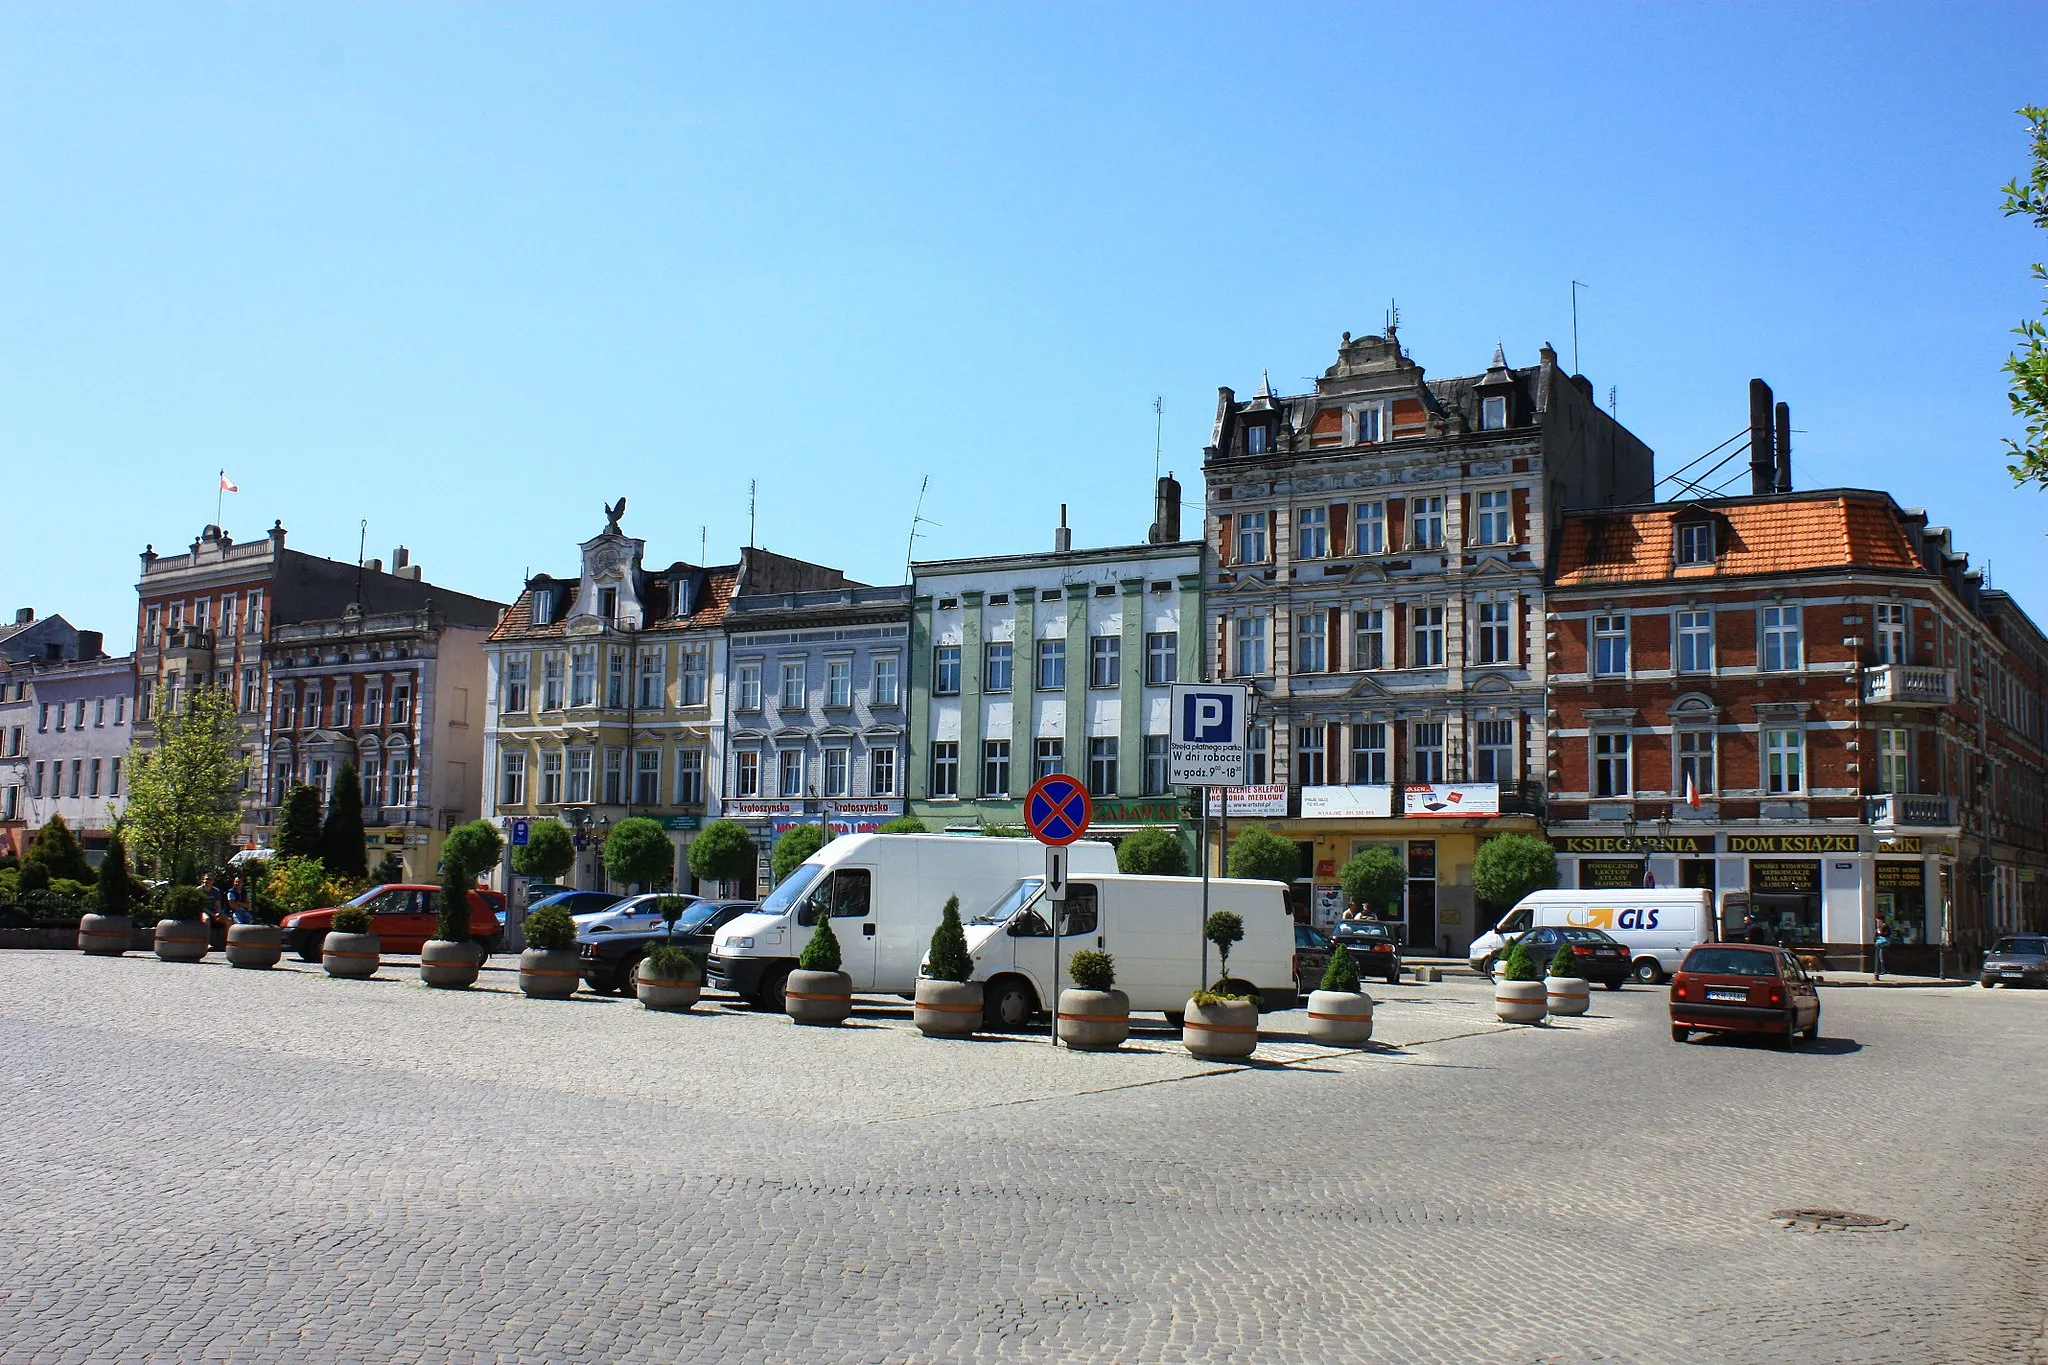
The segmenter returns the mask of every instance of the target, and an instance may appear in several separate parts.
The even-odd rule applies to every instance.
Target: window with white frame
[[[627,704],[627,660],[625,651],[621,649],[608,649],[607,654],[605,705],[609,708],[624,708]]]
[[[505,713],[521,713],[527,711],[529,696],[529,658],[525,655],[505,655],[503,659],[502,699],[501,706]]]
[[[1247,426],[1245,433],[1245,443],[1246,453],[1250,455],[1258,455],[1266,453],[1270,444],[1271,429],[1262,423]]]
[[[1516,780],[1515,747],[1515,727],[1512,719],[1477,720],[1474,727],[1473,776],[1475,781],[1511,784]]]
[[[934,650],[934,676],[933,691],[935,695],[958,695],[961,688],[961,670],[960,645],[938,645]]]
[[[1676,665],[1679,673],[1711,673],[1714,667],[1713,626],[1712,614],[1704,610],[1682,610],[1676,613]]]
[[[1320,724],[1296,726],[1295,781],[1300,786],[1319,786],[1327,783],[1327,726]]]
[[[1481,430],[1504,430],[1508,423],[1508,398],[1502,395],[1483,397],[1481,408]]]
[[[1266,622],[1263,617],[1242,617],[1235,620],[1235,676],[1261,676],[1267,672]]]
[[[636,749],[634,757],[633,798],[635,805],[654,806],[660,804],[662,754],[658,748]]]
[[[843,747],[832,747],[823,750],[823,794],[827,797],[844,797],[850,794],[850,751]]]
[[[735,755],[735,795],[740,798],[758,798],[761,794],[761,754],[756,750],[740,750]]]
[[[593,751],[587,747],[568,750],[566,798],[570,804],[586,804],[592,802]]]
[[[543,677],[541,706],[543,710],[561,710],[564,705],[564,661],[560,652],[552,651],[543,655],[542,664]],[[366,699],[365,716],[367,723],[376,723],[369,715],[369,706]]]
[[[688,806],[700,805],[705,801],[704,778],[704,754],[702,750],[691,748],[677,750],[677,763],[676,800],[679,805]]]
[[[1013,645],[1009,640],[985,643],[984,650],[983,691],[991,693],[1007,693],[1013,690]]]
[[[1267,512],[1241,512],[1236,518],[1236,551],[1234,563],[1262,563],[1268,558],[1267,543]]]
[[[399,807],[412,805],[412,767],[409,753],[402,748],[393,751],[388,755],[387,772],[387,789],[389,796],[387,804]]]
[[[684,646],[681,652],[681,688],[680,705],[693,706],[706,704],[708,697],[709,651],[707,647],[699,645]]]
[[[1878,731],[1879,746],[1878,762],[1879,789],[1888,793],[1906,793],[1911,791],[1908,751],[1908,732],[1904,729],[1883,728]]]
[[[294,690],[288,686],[278,689],[274,710],[277,724],[280,729],[294,728],[297,720],[297,700]],[[41,708],[38,726],[38,732],[48,731],[51,706],[46,702]]]
[[[1763,731],[1765,758],[1766,792],[1772,795],[1789,795],[1804,793],[1804,762],[1805,738],[1804,729],[1793,727],[1766,727]]]
[[[1064,752],[1063,739],[1056,737],[1043,737],[1036,740],[1035,753],[1034,780],[1041,779],[1064,771]]]
[[[1696,793],[1704,797],[1716,791],[1716,733],[1707,729],[1681,729],[1676,732],[1678,767],[1678,792],[1685,794],[1688,780]]]
[[[570,707],[594,706],[596,699],[596,649],[592,646],[572,648],[570,652]]]
[[[501,775],[499,798],[500,806],[515,807],[523,805],[525,801],[527,755],[524,751],[508,749],[501,753],[500,760]]]
[[[1097,797],[1113,796],[1117,792],[1119,739],[1113,736],[1091,737],[1088,741],[1088,787],[1091,795]]]
[[[1440,494],[1413,498],[1410,509],[1410,548],[1426,550],[1441,549],[1444,543],[1444,499]]]
[[[806,706],[806,664],[803,660],[786,661],[780,664],[779,705],[784,710],[803,710]]]
[[[1168,735],[1146,735],[1144,739],[1144,794],[1150,796],[1166,795],[1170,788],[1169,777],[1170,773],[1169,760]]]
[[[553,805],[562,803],[563,789],[563,753],[551,750],[543,753],[541,759],[540,804]]]
[[[262,636],[264,629],[264,596],[261,590],[252,590],[248,598],[248,610],[245,618],[244,629],[246,635],[252,637]]]
[[[1445,666],[1445,608],[1440,605],[1429,606],[1418,606],[1412,609],[1411,651],[1408,666],[1412,668],[1429,668]]]
[[[1411,729],[1412,780],[1421,783],[1439,783],[1445,781],[1447,768],[1445,745],[1446,725],[1441,722],[1415,722]]]
[[[309,729],[318,728],[321,720],[321,692],[316,686],[307,689],[302,700],[302,726]]]
[[[1761,629],[1762,635],[1761,666],[1764,671],[1799,671],[1803,666],[1801,608],[1796,605],[1765,605],[1761,611]]]
[[[875,655],[872,664],[871,704],[875,706],[894,706],[899,704],[899,660],[895,654]]]
[[[359,758],[359,784],[362,803],[366,806],[380,805],[383,792],[381,754],[373,749],[364,751]],[[520,780],[521,801],[505,804],[523,804],[525,785],[525,756],[523,751],[520,755]]]
[[[1382,722],[1354,723],[1351,727],[1351,755],[1350,782],[1362,785],[1387,785],[1391,769],[1390,727]]]
[[[932,744],[932,768],[931,777],[932,793],[934,797],[951,798],[959,796],[959,746],[957,742],[943,741]]]
[[[1318,609],[1297,613],[1295,620],[1295,632],[1293,670],[1294,674],[1322,673],[1328,671],[1327,632],[1327,612]]]
[[[759,711],[762,706],[762,671],[760,662],[740,663],[736,669],[734,706],[736,710],[747,712]]]
[[[241,710],[245,714],[254,712],[257,708],[260,695],[260,669],[253,667],[245,667],[242,672],[242,683]],[[121,723],[122,699],[117,697],[117,707],[116,724]]]
[[[93,704],[93,723],[94,728],[104,727],[106,715],[106,697],[95,698]]]
[[[1504,545],[1512,542],[1512,521],[1510,493],[1505,489],[1480,491],[1475,498],[1475,543],[1483,545]]]
[[[332,727],[339,729],[348,727],[351,723],[352,711],[352,690],[346,686],[337,688],[332,705]]]
[[[1376,555],[1386,552],[1386,525],[1385,504],[1383,500],[1356,503],[1353,508],[1353,552],[1360,555]]]
[[[801,750],[785,749],[778,752],[778,794],[786,799],[805,796],[805,756]]]
[[[636,705],[639,709],[658,710],[664,706],[667,652],[665,648],[641,651],[639,660]]]
[[[620,747],[610,747],[605,750],[603,767],[602,798],[604,804],[620,804],[624,801],[626,774],[625,748]]]
[[[1907,662],[1907,612],[1903,603],[1877,603],[1874,614],[1874,649],[1876,662],[1880,664],[1903,664]]]
[[[617,587],[602,587],[597,590],[597,614],[607,622],[615,620],[617,616],[618,592]]]
[[[1057,691],[1065,688],[1065,641],[1061,639],[1045,639],[1037,642],[1037,689],[1043,691]]]
[[[983,761],[981,794],[985,797],[998,797],[1007,796],[1009,789],[1010,767],[1010,744],[1008,740],[997,739],[983,741]]]
[[[826,668],[825,706],[835,709],[849,709],[852,705],[852,684],[853,662],[850,658],[827,659]]]
[[[1354,413],[1354,442],[1360,444],[1379,443],[1382,439],[1382,407],[1378,404],[1370,404],[1357,408]]]
[[[1596,615],[1591,618],[1591,630],[1593,649],[1593,675],[1598,676],[1625,676],[1629,670],[1629,640],[1628,617],[1618,615]]]
[[[1146,646],[1146,684],[1153,686],[1173,685],[1177,679],[1178,633],[1174,631],[1148,633],[1145,638]]]
[[[1610,731],[1593,734],[1592,795],[1601,798],[1627,797],[1633,794],[1631,764],[1631,736],[1626,732]]]
[[[1300,559],[1314,559],[1327,557],[1329,552],[1329,527],[1327,507],[1304,507],[1296,510],[1296,557]]]
[[[412,690],[410,682],[401,680],[393,684],[390,701],[390,723],[395,726],[404,726],[410,723],[411,719]]]
[[[1383,608],[1358,608],[1353,613],[1352,670],[1376,670],[1386,667],[1386,613]]]
[[[1713,524],[1707,521],[1683,522],[1676,529],[1676,561],[1680,566],[1711,564],[1715,558]]]
[[[1101,689],[1117,688],[1120,683],[1120,655],[1121,637],[1117,635],[1097,635],[1090,639],[1090,687]]]
[[[893,747],[882,747],[870,750],[869,794],[875,796],[892,796],[896,794],[897,753]]]
[[[535,626],[544,626],[552,623],[553,617],[554,595],[550,589],[540,588],[533,590],[530,607],[530,623]]]
[[[1475,638],[1476,660],[1480,663],[1503,664],[1512,662],[1511,641],[1512,602],[1502,597],[1482,597],[1476,604]]]
[[[86,795],[92,798],[98,798],[101,793],[103,760],[99,758],[93,758],[90,762],[88,787]]]

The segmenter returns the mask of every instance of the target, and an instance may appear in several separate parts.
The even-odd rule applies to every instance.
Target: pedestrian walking
[[[1887,928],[1881,920],[1877,926],[1877,931],[1874,939],[1875,961],[1874,979],[1881,981],[1885,970],[1885,950],[1889,944]]]

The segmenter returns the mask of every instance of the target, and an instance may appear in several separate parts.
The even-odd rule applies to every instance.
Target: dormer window
[[[536,589],[532,594],[531,617],[531,625],[544,626],[552,622],[552,593],[545,589]]]
[[[1481,430],[1505,430],[1508,425],[1508,401],[1505,395],[1483,397],[1481,407]]]
[[[609,622],[617,617],[617,606],[618,590],[613,587],[599,588],[597,593],[598,615]]]
[[[1355,420],[1355,443],[1362,444],[1377,443],[1382,440],[1382,409],[1377,403],[1356,409]]]
[[[1255,424],[1247,427],[1245,435],[1246,441],[1246,452],[1250,455],[1260,455],[1268,452],[1270,441],[1270,429],[1263,424]]]
[[[1677,529],[1677,563],[1682,566],[1712,564],[1715,559],[1713,523],[1705,521],[1680,524]]]

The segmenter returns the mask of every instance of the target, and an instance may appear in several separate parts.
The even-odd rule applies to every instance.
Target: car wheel
[[[755,1009],[765,1013],[786,1013],[786,1000],[785,993],[789,972],[784,968],[772,972],[764,978],[758,992],[752,1000]]]
[[[324,941],[324,934],[308,931],[300,935],[296,948],[297,954],[301,960],[310,963],[318,963],[322,961],[322,949]]]
[[[1980,982],[1980,987],[1987,990],[1995,987],[1997,983],[1995,981],[1983,978]]]
[[[1813,1023],[1805,1032],[1804,1036],[1809,1041],[1818,1041],[1821,1036],[1820,1016],[1817,1011]]]
[[[1016,978],[1006,978],[989,984],[985,995],[984,1026],[995,1032],[1017,1032],[1028,1026],[1039,1008],[1035,994],[1025,982]]]
[[[1490,955],[1480,963],[1478,969],[1480,975],[1490,980],[1494,977],[1497,966],[1496,959]]]
[[[1401,977],[1398,969],[1397,971],[1388,974],[1384,979],[1386,984],[1390,986],[1395,986],[1400,984]]]
[[[1773,1039],[1775,1046],[1781,1050],[1790,1051],[1795,1047],[1797,1041],[1796,1016],[1788,1012],[1782,1031],[1775,1035]]]
[[[1675,1043],[1683,1044],[1689,1042],[1691,1030],[1682,1025],[1674,1024],[1671,1027],[1672,1038]]]
[[[1634,979],[1643,984],[1654,986],[1661,983],[1663,976],[1660,966],[1654,958],[1643,958],[1636,963],[1633,970]]]
[[[1618,978],[1603,983],[1608,990],[1613,991],[1619,991],[1623,989],[1624,985],[1624,981]]]
[[[1170,1027],[1176,1031],[1183,1030],[1185,1022],[1184,1012],[1170,1011],[1164,1012],[1163,1016]]]

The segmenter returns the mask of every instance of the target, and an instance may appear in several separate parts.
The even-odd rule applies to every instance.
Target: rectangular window
[[[20,789],[17,785],[4,788],[4,801],[0,801],[0,818],[11,821],[19,818],[19,803]]]
[[[697,706],[706,704],[708,697],[709,651],[705,646],[686,646],[682,651],[681,706]]]
[[[736,676],[736,696],[734,704],[736,710],[749,712],[761,710],[762,703],[761,665],[757,663],[743,663],[738,666]]]
[[[1090,643],[1090,687],[1107,689],[1119,687],[1120,682],[1120,635],[1092,636]]]
[[[540,803],[550,805],[560,804],[562,798],[563,778],[563,757],[560,751],[551,751],[543,754],[541,760]]]
[[[1236,676],[1259,676],[1267,673],[1266,620],[1259,617],[1249,617],[1236,620]]]
[[[1444,606],[1438,605],[1413,607],[1412,646],[1408,666],[1412,668],[1443,667],[1445,659],[1445,647]]]
[[[607,622],[615,620],[617,616],[617,606],[618,590],[613,587],[598,588],[597,595],[598,615]]]
[[[1250,455],[1260,455],[1267,451],[1270,438],[1270,429],[1262,424],[1248,426],[1246,430],[1246,452]]]
[[[1629,644],[1628,617],[1621,615],[1595,615],[1591,620],[1594,660],[1593,672],[1595,676],[1625,676],[1629,670]]]
[[[1694,522],[1680,525],[1677,529],[1677,564],[1682,565],[1711,564],[1715,559],[1713,529],[1711,522]]]
[[[507,656],[504,660],[504,668],[502,694],[502,710],[508,713],[520,713],[527,710],[529,693],[529,659],[525,656]]]
[[[606,708],[624,708],[627,703],[626,655],[622,649],[607,649],[605,704]]]
[[[1593,796],[1605,798],[1626,797],[1633,793],[1630,765],[1630,734],[1612,732],[1593,735]]]
[[[113,797],[121,796],[122,758],[117,757],[110,760],[109,785],[108,796]]]
[[[1801,609],[1797,606],[1772,605],[1762,608],[1762,668],[1766,671],[1799,671],[1803,666],[1801,623]]]
[[[788,710],[802,710],[807,706],[806,664],[801,661],[784,661],[780,667],[779,703],[782,708]]]
[[[869,794],[875,796],[893,796],[896,792],[896,765],[897,755],[895,749],[886,747],[872,750],[870,754],[870,771]]]
[[[74,730],[82,730],[86,727],[87,701],[82,698],[76,701],[75,705],[73,726]],[[202,675],[199,685],[203,685],[204,680]]]
[[[1483,545],[1505,545],[1512,541],[1512,520],[1510,506],[1510,493],[1506,490],[1481,491],[1476,498],[1476,543]]]
[[[823,794],[827,797],[844,797],[850,794],[850,752],[844,748],[827,748],[823,754]]]
[[[1908,732],[1903,729],[1880,729],[1878,733],[1879,743],[1879,789],[1889,793],[1906,793],[1911,791],[1910,774],[1908,759]]]
[[[1481,663],[1502,664],[1511,663],[1511,602],[1499,599],[1487,600],[1482,599],[1477,604],[1475,639],[1477,661]]]
[[[106,713],[106,699],[102,697],[94,700],[93,709],[93,728],[100,728],[104,726]]]
[[[1295,779],[1299,786],[1324,786],[1327,781],[1326,758],[1326,727],[1322,725],[1304,725],[1296,727]]]
[[[1508,401],[1505,396],[1497,395],[1483,398],[1481,409],[1481,430],[1501,430],[1506,428],[1508,419]]]
[[[639,661],[636,706],[641,709],[661,710],[665,701],[665,677],[667,653],[665,648],[641,652]]]
[[[1006,796],[1009,790],[1010,744],[1008,740],[987,740],[983,745],[982,795],[986,797],[997,797]]]
[[[574,749],[568,751],[566,799],[571,804],[586,804],[592,800],[593,753],[590,749]]]
[[[1676,614],[1677,668],[1680,673],[1707,673],[1713,671],[1713,629],[1711,613],[1706,611],[1681,611]]]
[[[161,608],[156,606],[146,608],[145,619],[144,642],[147,647],[154,648],[159,644],[161,629]]]
[[[321,694],[317,688],[309,688],[303,700],[303,726],[308,729],[319,728],[321,715]],[[393,720],[397,720],[396,700],[394,695]]]
[[[1382,440],[1382,409],[1377,404],[1360,407],[1355,411],[1354,426],[1356,444],[1376,443]]]
[[[704,755],[701,749],[682,749],[677,751],[677,772],[676,797],[678,805],[691,806],[701,805],[705,801],[704,778]]]
[[[535,626],[544,626],[552,623],[554,598],[553,593],[547,589],[535,589],[532,594],[530,606],[530,623]]]
[[[636,805],[653,806],[660,804],[661,753],[659,749],[643,749],[635,751],[633,800]]]
[[[1238,514],[1236,522],[1236,551],[1234,562],[1244,564],[1262,563],[1268,558],[1267,545],[1267,512],[1246,512]]]
[[[826,692],[826,707],[848,710],[852,705],[852,659],[833,659],[827,661]]]
[[[393,685],[390,702],[390,723],[395,726],[405,726],[411,722],[411,685],[407,682],[398,682]]]
[[[1357,503],[1353,509],[1353,529],[1354,553],[1361,555],[1378,555],[1386,550],[1386,522],[1384,501],[1376,501]]]
[[[1063,739],[1059,738],[1041,738],[1036,741],[1034,779],[1040,779],[1064,771]]]
[[[1679,794],[1684,797],[1688,779],[1697,793],[1704,796],[1715,792],[1715,732],[1708,730],[1682,730],[1677,732],[1678,774]]]
[[[32,798],[39,799],[43,796],[46,763],[39,761],[34,764],[31,791]]]
[[[805,796],[805,755],[799,750],[780,750],[778,754],[778,773],[779,795],[786,798]]]
[[[1263,785],[1269,782],[1269,731],[1264,727],[1254,727],[1248,730],[1248,741],[1249,777],[1251,785]]]
[[[90,761],[88,797],[97,798],[101,795],[102,773],[102,759],[95,758]]]
[[[1767,729],[1763,731],[1765,754],[1766,791],[1774,796],[1804,793],[1804,731],[1795,728]]]
[[[499,801],[500,806],[514,807],[524,805],[525,797],[527,754],[518,750],[506,750],[501,755],[501,779]]]
[[[72,799],[77,799],[81,794],[81,785],[83,773],[83,760],[73,760],[71,766],[70,786],[69,794]],[[323,785],[322,783],[324,797],[324,782]]]
[[[934,648],[934,695],[958,695],[961,688],[961,666],[960,645],[941,645]]]
[[[352,692],[344,686],[336,691],[333,706],[332,723],[335,729],[347,728],[351,722],[352,710]]]
[[[1425,550],[1441,549],[1444,543],[1444,498],[1440,495],[1418,497],[1412,500],[1410,522],[1410,548]]]
[[[932,793],[934,797],[952,798],[959,796],[959,747],[957,742],[935,742],[932,747]]]
[[[1328,509],[1324,507],[1305,507],[1296,510],[1296,557],[1300,559],[1314,559],[1327,557],[1329,552],[1328,529]]]
[[[1169,790],[1169,762],[1168,737],[1164,735],[1149,735],[1144,737],[1144,794],[1150,796],[1165,795]]]
[[[761,756],[757,751],[743,750],[735,754],[735,795],[741,798],[758,798],[761,793]]]
[[[543,678],[541,703],[543,710],[561,710],[564,704],[563,661],[560,652],[551,652],[543,655]],[[366,721],[371,724],[378,723],[369,716],[368,704],[366,700]]]
[[[1006,693],[1012,691],[1012,642],[991,642],[984,647],[984,662],[983,691],[991,693]]]
[[[388,772],[389,805],[400,807],[410,806],[412,800],[411,779],[411,769],[408,757],[403,753],[396,753],[390,756]]]
[[[571,670],[569,703],[571,707],[594,706],[596,699],[596,656],[594,647],[581,647],[570,650],[570,662]]]
[[[625,777],[625,750],[621,748],[607,748],[605,752],[602,791],[604,804],[621,804],[624,799]]]
[[[50,729],[53,709],[53,704],[45,702],[39,705],[37,729],[39,733],[47,733]]]
[[[1065,640],[1048,639],[1037,642],[1037,689],[1043,691],[1056,691],[1065,688]]]
[[[880,655],[873,660],[873,683],[871,704],[875,706],[894,706],[899,704],[899,661],[895,655]]]
[[[249,592],[248,609],[244,625],[245,634],[250,637],[262,636],[264,627],[263,605],[264,597],[260,589]]]
[[[1903,664],[1907,662],[1907,627],[1906,606],[1898,603],[1880,603],[1875,606],[1874,623],[1874,648],[1876,661],[1880,664]]]
[[[1328,671],[1327,628],[1327,611],[1318,609],[1296,614],[1293,669],[1294,674],[1324,673]]]
[[[126,716],[126,695],[117,695],[114,699],[114,710],[113,723],[117,726],[124,724]],[[252,709],[246,705],[244,709]]]
[[[1153,686],[1171,685],[1177,681],[1178,632],[1153,632],[1146,635],[1146,684]]]
[[[1413,725],[1412,734],[1413,741],[1412,752],[1413,780],[1420,783],[1439,783],[1445,780],[1446,765],[1445,744],[1445,725],[1441,722],[1419,722]]]
[[[1515,782],[1515,751],[1514,722],[1510,720],[1481,720],[1475,724],[1473,776],[1476,781],[1509,784]]]
[[[1089,767],[1088,788],[1092,796],[1103,797],[1116,795],[1118,779],[1118,738],[1110,737],[1093,737],[1088,740]]]
[[[6,754],[11,757],[20,756],[22,751],[23,733],[23,728],[19,726],[10,727],[8,734]]]
[[[1388,783],[1390,769],[1389,726],[1383,723],[1359,723],[1351,725],[1351,783],[1367,785],[1384,785]]]

